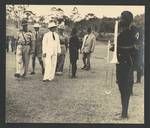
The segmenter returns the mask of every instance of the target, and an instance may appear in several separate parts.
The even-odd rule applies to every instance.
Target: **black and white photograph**
[[[129,124],[144,124],[144,60],[145,32],[145,5],[52,5],[10,4],[6,4],[6,40],[5,44],[6,58],[6,116],[6,123],[99,123],[112,124],[116,123]]]

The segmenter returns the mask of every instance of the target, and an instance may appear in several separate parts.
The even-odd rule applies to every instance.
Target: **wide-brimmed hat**
[[[48,24],[48,28],[57,27],[57,25],[53,22],[52,22]]]
[[[40,28],[40,25],[37,23],[35,23],[34,26],[34,28]]]

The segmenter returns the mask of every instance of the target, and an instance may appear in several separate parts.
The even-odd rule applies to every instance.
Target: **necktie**
[[[37,39],[37,34],[38,34],[36,30],[36,41]]]
[[[52,34],[53,38],[55,41],[55,37],[53,31]]]

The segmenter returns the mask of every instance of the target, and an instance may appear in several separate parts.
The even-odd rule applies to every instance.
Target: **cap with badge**
[[[120,22],[121,26],[128,25],[126,26],[130,25],[133,20],[133,14],[129,11],[124,11],[121,13]]]
[[[125,20],[125,21],[130,23],[131,22],[133,21],[133,14],[129,11],[123,11],[121,14],[121,19]]]

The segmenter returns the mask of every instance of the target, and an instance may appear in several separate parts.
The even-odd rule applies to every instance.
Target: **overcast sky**
[[[63,9],[66,15],[70,15],[73,8],[76,7],[77,7],[80,14],[83,15],[87,14],[88,13],[94,13],[97,17],[101,17],[105,16],[110,17],[116,17],[120,16],[121,12],[125,10],[131,11],[132,12],[134,16],[138,14],[143,14],[145,13],[145,9],[144,6],[108,6],[110,5],[103,6],[99,5],[95,6],[84,5],[80,6],[76,5],[29,5],[29,10],[31,10],[37,14],[40,15],[48,15],[50,12],[50,8],[53,7],[59,8]]]

